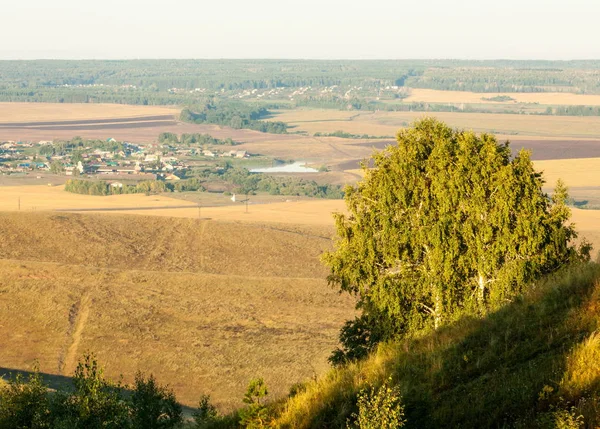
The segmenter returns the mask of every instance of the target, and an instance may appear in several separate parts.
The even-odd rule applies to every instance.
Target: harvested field
[[[215,207],[202,207],[201,212],[202,217],[222,221],[230,221],[275,224],[333,225],[333,212],[341,212],[345,210],[345,204],[343,200],[313,200],[309,201],[295,201],[250,205],[246,213],[244,204]],[[198,209],[196,207],[187,209],[154,209],[150,211],[142,210],[122,210],[118,213],[169,217],[198,218]]]
[[[547,184],[553,186],[559,178],[563,180],[568,187],[600,187],[600,158],[588,158],[586,159],[565,159],[538,161],[534,163],[536,169],[542,172]]]
[[[42,211],[78,211],[85,212],[96,211],[110,214],[121,213],[148,215],[166,217],[199,218],[198,203],[161,195],[125,194],[127,195],[94,196],[75,194],[63,191],[63,186],[48,187],[44,186],[0,186],[0,211],[19,211],[23,212]],[[253,204],[261,201],[261,197],[251,197],[248,213],[245,212],[245,205],[241,203],[233,203],[228,196],[218,195],[209,195],[205,198],[200,197],[203,206],[200,213],[202,217],[218,220],[254,222],[261,223],[265,222],[320,225],[332,225],[331,212],[343,210],[344,206],[343,200],[309,200],[291,197],[278,197],[279,202],[274,202],[263,204]],[[222,207],[206,207],[207,204],[219,205]]]
[[[279,120],[289,123],[320,122],[329,121],[348,121],[362,113],[354,111],[346,111],[330,109],[298,109],[296,110],[288,110],[278,111],[273,115],[272,119]]]
[[[328,287],[325,280],[326,271],[319,262],[319,254],[331,246],[331,227],[283,226],[277,227],[185,219],[163,219],[154,217],[85,215],[39,213],[0,213],[0,326],[4,334],[0,338],[0,368],[28,370],[37,358],[43,373],[71,376],[75,362],[70,356],[80,356],[87,350],[95,350],[109,377],[116,379],[123,373],[129,383],[137,370],[155,373],[159,382],[170,384],[183,404],[195,406],[201,394],[209,394],[223,411],[239,406],[248,380],[253,377],[264,376],[274,397],[286,394],[291,384],[324,372],[328,367],[326,358],[336,344],[338,331],[344,321],[354,316],[353,300]]]
[[[162,117],[154,117],[160,120],[149,120],[149,118],[130,118],[126,121],[117,121],[103,120],[90,122],[82,121],[71,121],[47,123],[36,123],[33,125],[28,125],[24,126],[19,124],[0,124],[0,129],[36,130],[51,131],[57,131],[104,130],[108,131],[135,128],[148,128],[177,125],[178,122],[169,116]]]
[[[104,196],[95,196],[83,195],[65,192],[63,186],[1,186],[0,191],[0,211],[9,211],[18,210],[20,202],[21,211],[43,211],[61,209],[71,209],[116,208],[141,206],[148,207],[159,207],[188,205],[195,207],[194,203],[188,203],[175,199],[159,195],[148,196],[141,194],[135,194]]]
[[[593,259],[597,260],[600,256],[600,210],[585,210],[574,208],[572,208],[572,217],[571,219],[575,226],[579,234],[579,238],[585,238],[591,242],[593,246],[592,255]]]
[[[578,140],[574,139],[554,140],[539,140],[503,138],[499,138],[499,141],[510,141],[511,150],[515,154],[522,149],[531,151],[531,159],[535,161],[573,159],[573,160],[600,157],[600,140]],[[356,169],[359,169],[361,163],[365,157],[339,162],[334,167],[347,173],[354,174]],[[383,150],[386,146],[396,144],[395,141],[374,141],[367,143],[361,143],[360,145],[371,150]]]
[[[293,111],[285,111],[280,114],[274,115],[274,119],[284,118],[298,129],[312,133],[319,132],[328,133],[340,130],[357,134],[384,135],[395,135],[398,129],[408,126],[416,120],[428,116],[433,116],[447,123],[453,127],[471,129],[477,132],[489,132],[505,136],[525,136],[583,138],[596,139],[600,138],[600,117],[577,117],[498,114],[442,112],[361,112],[342,120],[332,120],[332,113],[320,110],[314,110],[310,117],[310,121],[306,120],[307,114],[302,112],[295,118]]]
[[[600,156],[600,140],[579,140],[575,139],[553,140],[535,140],[516,138],[507,138],[511,143],[511,149],[515,152],[522,148],[531,151],[533,160],[549,160],[572,159],[595,158]]]
[[[174,120],[174,115],[163,115],[161,116],[146,116],[122,118],[78,120],[42,122],[0,122],[0,127],[14,128],[25,127],[30,127],[34,128],[41,127],[60,127],[73,125],[77,126],[89,124],[112,124],[136,122],[141,121],[145,122],[152,121],[159,121]]]
[[[172,106],[140,106],[113,104],[42,103],[20,103],[0,102],[0,124],[5,123],[55,122],[64,120],[77,121],[107,119],[132,118],[160,116],[168,116],[172,117],[179,114],[180,109]]]
[[[526,93],[477,93],[464,91],[448,91],[416,88],[412,88],[408,97],[402,101],[409,103],[414,102],[439,103],[458,103],[473,104],[484,103],[503,104],[526,103],[536,103],[542,105],[568,105],[572,106],[577,105],[600,106],[600,95],[586,95],[562,92]],[[500,96],[507,96],[515,99],[506,102],[484,100],[484,98],[493,98]]]

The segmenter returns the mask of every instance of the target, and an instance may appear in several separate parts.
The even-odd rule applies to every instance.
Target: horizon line
[[[82,58],[64,57],[15,58],[0,58],[0,61],[6,62],[11,61],[333,61],[430,61],[451,61],[474,62],[499,62],[503,61],[518,62],[589,62],[600,61],[600,57],[596,58],[582,58],[560,59],[536,58],[477,58],[443,57],[435,58],[431,57],[415,58],[335,58],[303,57],[198,57],[131,57],[121,58],[99,57],[86,57]]]

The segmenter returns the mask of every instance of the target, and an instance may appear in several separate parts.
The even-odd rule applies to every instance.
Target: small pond
[[[272,167],[264,168],[259,168],[251,169],[250,172],[257,173],[313,173],[318,172],[318,170],[310,167],[305,167],[305,162],[298,161],[290,164],[280,165]]]

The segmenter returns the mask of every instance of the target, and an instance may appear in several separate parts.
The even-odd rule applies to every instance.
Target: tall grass
[[[442,329],[396,343],[384,344],[366,360],[330,371],[325,377],[305,384],[302,392],[280,405],[277,426],[293,428],[343,427],[355,409],[357,392],[368,385],[379,386],[390,376],[402,393],[408,427],[421,428],[446,427],[508,427],[516,425],[534,426],[549,412],[552,419],[575,420],[582,413],[589,427],[599,423],[600,363],[600,336],[597,331],[600,320],[600,265],[588,264],[567,269],[533,286],[525,296],[482,319],[464,318]]]

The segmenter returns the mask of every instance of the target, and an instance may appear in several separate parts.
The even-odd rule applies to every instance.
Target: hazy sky
[[[0,7],[0,59],[69,58],[314,58],[336,59],[345,58],[369,59],[373,58],[558,59],[600,59],[600,0],[321,0],[161,0],[2,0]]]

